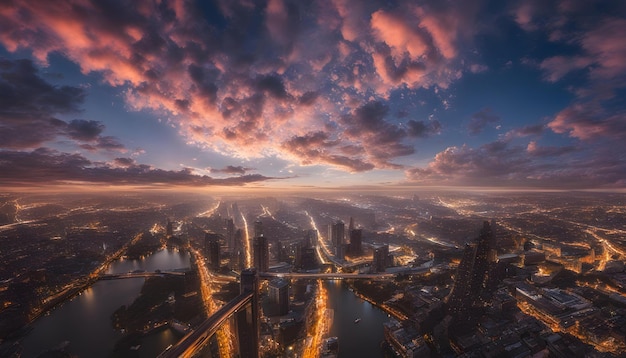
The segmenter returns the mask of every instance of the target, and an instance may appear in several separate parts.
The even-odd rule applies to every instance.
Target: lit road
[[[215,312],[194,330],[181,339],[177,345],[159,355],[159,357],[194,357],[202,347],[206,345],[208,339],[214,334],[219,334],[220,331],[223,331],[223,325],[227,325],[227,318],[229,317],[249,303],[253,296],[253,293],[250,292],[241,294]],[[230,357],[233,355],[224,355],[220,349],[220,354],[225,357]]]
[[[333,255],[326,245],[324,237],[321,233],[316,224],[312,216],[306,210],[305,213],[309,218],[311,222],[311,226],[316,230],[318,234],[318,238],[316,247],[316,251],[319,259],[324,265],[329,262],[322,257],[325,255],[332,263],[338,267],[342,267],[342,263]],[[319,250],[321,247],[324,255],[323,255]]]
[[[307,344],[304,349],[303,358],[317,358],[319,355],[323,337],[326,332],[331,327],[326,327],[326,312],[327,294],[320,279],[317,283],[318,290],[315,304],[315,319],[314,324],[311,325],[312,329],[312,332],[307,332],[307,334],[311,339],[307,341]]]
[[[244,225],[244,239],[245,259],[246,263],[245,261],[246,266],[244,267],[252,267],[251,248],[249,235],[249,231],[247,221],[243,213],[241,213],[241,215]]]
[[[221,201],[218,201],[216,205],[212,208],[208,210],[197,215],[195,216],[200,217],[208,217],[212,216],[219,207],[221,205]]]
[[[207,316],[211,316],[217,309],[217,305],[213,299],[212,295],[213,293],[211,285],[213,284],[212,276],[206,266],[205,260],[198,250],[190,248],[191,253],[195,256],[195,260],[201,282],[200,285],[202,298]],[[231,341],[228,336],[228,332],[230,329],[230,325],[226,323],[216,332],[217,336],[219,348],[220,356],[225,358],[232,356],[231,351],[232,353]]]

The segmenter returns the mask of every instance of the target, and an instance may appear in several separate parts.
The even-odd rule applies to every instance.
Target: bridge
[[[240,295],[229,302],[216,311],[195,329],[182,338],[176,345],[161,353],[158,358],[191,357],[205,347],[211,337],[228,318],[235,317],[237,333],[239,353],[241,357],[259,358],[259,328],[258,275],[255,268],[243,270],[241,276]]]
[[[229,302],[216,311],[196,328],[185,336],[174,346],[161,353],[158,358],[192,357],[207,345],[209,340],[228,319],[235,318],[235,323],[239,357],[259,358],[259,340],[260,324],[259,315],[258,288],[260,279],[284,278],[293,279],[324,279],[328,280],[349,279],[386,280],[395,278],[399,273],[360,274],[356,273],[281,273],[267,272],[257,273],[255,267],[241,271],[240,290],[240,295]],[[121,274],[126,276],[137,277],[141,274],[157,275],[157,273],[147,273]],[[424,272],[424,269],[412,269],[405,272]]]
[[[285,273],[263,272],[258,274],[260,279],[282,278],[293,279],[316,279],[329,280],[352,279],[382,280],[394,279],[398,274],[388,273],[367,274],[349,273]]]
[[[185,272],[179,271],[168,271],[152,272],[143,271],[139,272],[133,272],[114,274],[102,274],[98,276],[98,280],[114,280],[118,279],[141,278],[155,277],[176,276],[185,276]]]

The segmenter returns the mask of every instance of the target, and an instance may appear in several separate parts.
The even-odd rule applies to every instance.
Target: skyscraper
[[[254,238],[253,251],[254,255],[253,260],[254,267],[256,267],[259,272],[267,272],[269,269],[269,249],[268,242],[267,238],[263,236],[259,236]]]
[[[272,280],[269,284],[269,299],[270,303],[274,306],[276,314],[281,316],[287,314],[289,310],[289,285],[288,281],[281,279]]]
[[[239,343],[239,357],[250,357],[255,358],[259,357],[260,327],[258,293],[258,276],[256,268],[249,268],[241,271],[240,293],[255,292],[251,304],[236,312],[236,321]]]
[[[218,270],[221,264],[220,247],[220,237],[218,234],[210,233],[205,233],[205,246],[207,254],[208,262],[210,268],[214,270]]]
[[[258,220],[254,222],[254,237],[259,237],[263,235],[264,234],[263,227],[263,223],[259,220]]]
[[[344,259],[344,253],[343,248],[345,232],[345,225],[342,221],[338,221],[335,223],[329,225],[329,239],[332,243],[334,247],[335,252],[335,256],[340,259]]]
[[[168,219],[166,227],[166,236],[169,237],[173,236],[173,222],[172,222]]]
[[[350,254],[354,256],[357,256],[362,254],[362,229],[353,229],[349,231],[350,237]]]
[[[456,274],[453,287],[447,301],[450,313],[460,318],[471,319],[473,308],[481,308],[483,305],[483,298],[489,276],[491,252],[496,248],[491,247],[494,245],[493,231],[488,221],[485,221],[479,234],[474,243],[470,243],[466,244],[464,252]]]
[[[235,252],[235,245],[236,247],[235,240],[235,229],[234,220],[231,218],[227,219],[226,220],[226,240],[229,251],[231,254]]]
[[[384,272],[387,266],[388,259],[389,253],[389,245],[377,245],[374,247],[373,258],[373,268],[375,272]]]

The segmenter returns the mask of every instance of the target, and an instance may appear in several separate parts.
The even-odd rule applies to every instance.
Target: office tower
[[[239,356],[244,357],[259,358],[260,329],[258,291],[258,277],[256,268],[249,268],[241,271],[240,293],[246,293],[253,292],[254,294],[250,304],[236,312],[236,321],[239,344]]]
[[[281,279],[272,280],[269,284],[269,300],[272,305],[276,308],[276,314],[281,316],[287,314],[289,310],[289,285],[288,281]]]
[[[375,272],[384,272],[387,266],[389,254],[389,245],[377,245],[374,247],[373,258],[373,263],[372,265]]]
[[[355,226],[353,217],[350,217],[349,222],[349,229],[348,227],[349,232],[355,229]]]
[[[357,256],[362,254],[362,229],[353,229],[349,231],[350,235],[350,254],[354,256]]]
[[[481,308],[483,305],[483,298],[489,277],[490,263],[490,253],[494,242],[493,235],[493,231],[488,221],[485,221],[479,235],[474,243],[466,244],[465,249],[454,280],[454,285],[448,298],[448,304],[450,313],[460,318],[468,319],[472,317],[472,308]]]
[[[166,236],[169,237],[173,236],[173,222],[172,222],[168,219],[166,227]]]
[[[334,247],[335,251],[335,256],[340,259],[344,259],[344,252],[343,248],[345,232],[345,225],[342,221],[338,221],[334,224],[329,224],[329,239]]]
[[[259,220],[258,220],[254,222],[254,237],[258,237],[263,236],[264,233],[263,228],[263,223]]]
[[[267,238],[263,236],[258,236],[260,237],[255,237],[253,246],[254,258],[253,262],[255,267],[257,268],[258,272],[267,272],[269,269],[269,249],[268,242]]]
[[[226,240],[229,251],[231,254],[235,252],[236,247],[235,240],[235,229],[234,220],[231,218],[227,219],[226,220]]]
[[[214,270],[219,270],[221,262],[220,251],[220,237],[218,234],[210,233],[205,233],[205,245],[208,261],[209,267]]]
[[[318,243],[318,234],[317,230],[313,229],[309,229],[306,234],[305,239],[305,248],[312,247],[316,246]]]

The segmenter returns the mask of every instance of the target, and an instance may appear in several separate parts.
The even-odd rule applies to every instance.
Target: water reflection
[[[130,305],[139,294],[144,281],[143,277],[128,279],[105,281],[99,281],[68,302],[58,307],[49,314],[38,319],[33,325],[33,329],[23,341],[23,357],[36,357],[43,352],[59,346],[65,342],[69,342],[69,351],[81,357],[108,357],[112,355],[115,342],[123,335],[112,328],[110,318],[111,314],[122,305]],[[171,270],[190,267],[189,254],[185,252],[162,250],[142,260],[127,260],[114,262],[108,269],[106,273],[122,273],[135,270],[153,271],[158,269],[163,270]],[[177,339],[169,329],[161,331],[154,337],[148,337],[158,342],[151,342],[151,346],[157,349],[165,348]],[[154,356],[153,352],[149,352],[150,356]]]

